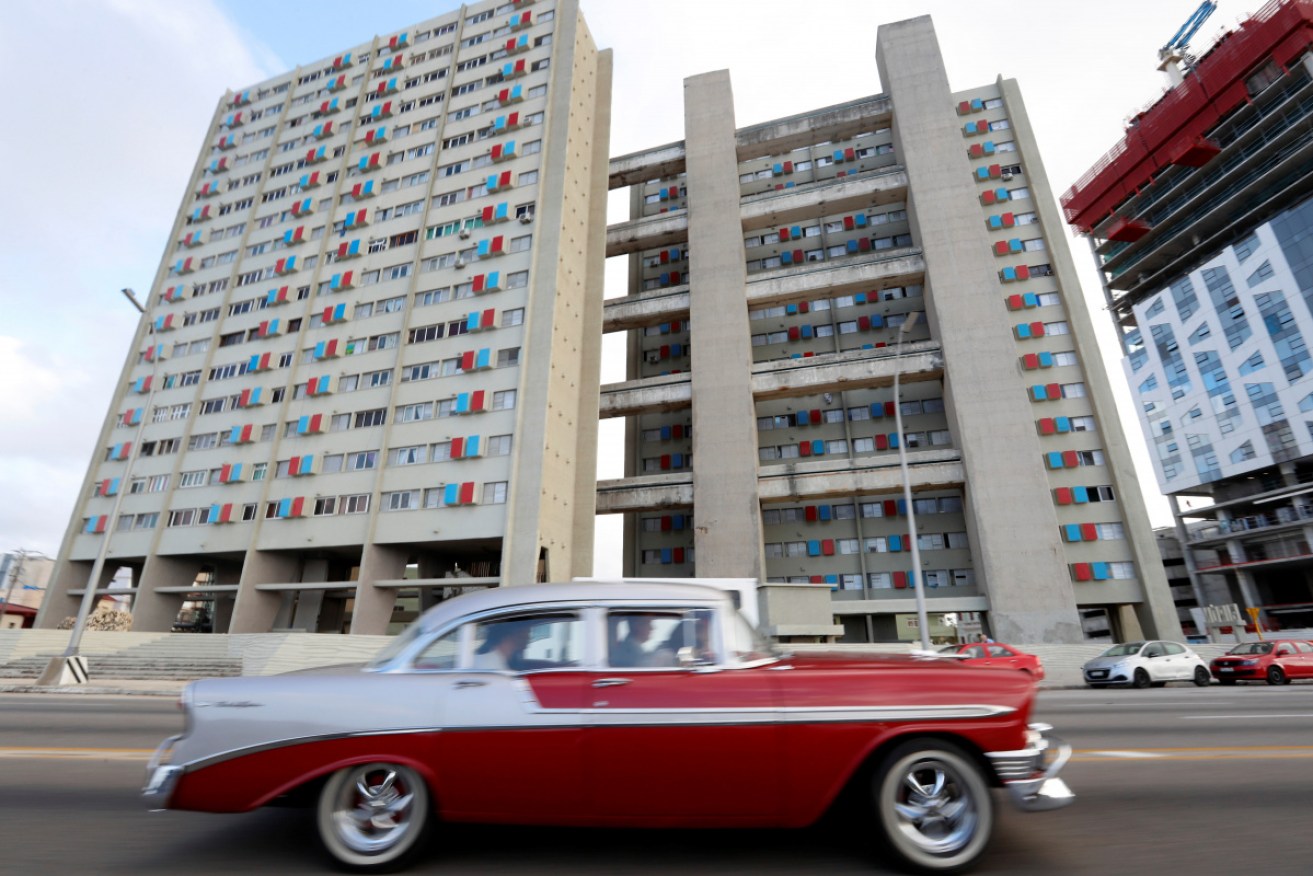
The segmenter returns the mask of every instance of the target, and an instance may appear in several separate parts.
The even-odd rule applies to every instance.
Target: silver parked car
[[[1171,681],[1186,681],[1202,687],[1210,683],[1211,675],[1205,662],[1198,654],[1183,644],[1167,641],[1136,641],[1113,646],[1082,666],[1085,683],[1092,688],[1102,688],[1112,685],[1125,685],[1137,688],[1160,687]]]

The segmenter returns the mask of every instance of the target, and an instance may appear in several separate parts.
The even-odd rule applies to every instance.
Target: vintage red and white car
[[[922,871],[959,872],[980,859],[994,824],[993,787],[1025,811],[1055,809],[1073,798],[1057,774],[1071,753],[1044,725],[1029,723],[1037,687],[1023,672],[975,668],[930,655],[785,654],[772,648],[737,610],[726,590],[692,583],[613,582],[528,585],[484,590],[445,601],[427,612],[365,667],[272,676],[200,680],[183,693],[185,732],[164,742],[151,760],[144,792],[152,808],[234,813],[293,800],[312,805],[321,843],[338,865],[360,871],[397,869],[417,854],[433,828],[465,822],[626,827],[800,827],[813,823],[838,801],[858,800],[895,861]]]

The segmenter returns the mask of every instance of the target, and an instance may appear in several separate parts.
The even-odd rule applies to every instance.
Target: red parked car
[[[1231,685],[1238,681],[1265,681],[1271,685],[1287,684],[1294,678],[1313,678],[1313,644],[1299,640],[1280,639],[1268,641],[1242,643],[1237,645],[1224,655],[1211,661],[1211,673],[1222,685]]]
[[[239,813],[279,801],[309,804],[323,847],[338,864],[354,870],[393,870],[418,853],[427,834],[461,822],[622,827],[799,827],[813,823],[838,801],[858,801],[872,833],[893,860],[925,872],[960,872],[981,858],[993,829],[995,788],[1025,812],[1070,804],[1073,795],[1056,775],[1072,751],[1043,724],[1030,724],[1037,686],[1016,672],[963,667],[953,660],[915,655],[782,654],[761,638],[721,589],[691,583],[612,582],[503,586],[447,600],[432,608],[364,669],[197,681],[183,694],[186,730],[165,742],[150,763],[145,796],[157,808]]]
[[[1022,652],[1006,644],[989,642],[987,643],[964,643],[946,646],[940,649],[941,653],[957,655],[960,660],[968,665],[1021,670],[1028,673],[1037,681],[1046,678],[1040,659],[1035,655]]]

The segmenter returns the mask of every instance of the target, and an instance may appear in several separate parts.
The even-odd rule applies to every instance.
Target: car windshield
[[[1099,656],[1105,657],[1118,657],[1133,656],[1138,654],[1145,644],[1145,642],[1131,642],[1114,646],[1108,649]]]
[[[1230,650],[1227,654],[1238,655],[1259,655],[1271,653],[1273,647],[1272,643],[1266,642],[1253,642],[1251,643],[1241,643]]]
[[[389,663],[405,650],[417,638],[422,634],[424,625],[420,622],[416,621],[406,628],[390,642],[366,665],[366,669],[378,669]]]

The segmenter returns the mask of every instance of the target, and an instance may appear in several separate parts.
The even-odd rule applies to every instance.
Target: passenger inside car
[[[472,668],[479,670],[493,670],[508,671],[515,668],[517,659],[529,642],[530,632],[528,624],[521,621],[503,621],[488,626],[486,637],[476,650]]]

